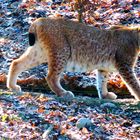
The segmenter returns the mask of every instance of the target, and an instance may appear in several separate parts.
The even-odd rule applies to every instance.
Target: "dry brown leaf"
[[[45,108],[46,107],[43,106],[39,107],[39,108],[37,112],[40,113],[44,113],[45,112]]]

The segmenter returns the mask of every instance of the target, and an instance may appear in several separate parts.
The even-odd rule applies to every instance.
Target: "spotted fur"
[[[139,27],[135,28],[126,27],[122,26],[115,26],[108,30],[100,29],[80,23],[73,21],[61,18],[39,18],[30,26],[29,33],[29,42],[30,46],[24,54],[19,58],[11,63],[9,71],[7,83],[7,87],[17,91],[21,91],[20,86],[16,85],[18,75],[23,71],[38,65],[44,62],[48,62],[48,75],[46,78],[48,84],[54,93],[59,96],[73,97],[73,93],[62,88],[60,84],[60,77],[61,73],[65,70],[70,71],[83,71],[81,72],[89,71],[93,71],[94,69],[98,69],[98,75],[97,86],[99,98],[105,98],[116,99],[116,94],[108,92],[107,88],[108,72],[118,71],[122,77],[130,91],[135,97],[136,99],[140,100],[140,85],[139,81],[136,77],[133,69],[139,53],[140,49],[140,32]]]

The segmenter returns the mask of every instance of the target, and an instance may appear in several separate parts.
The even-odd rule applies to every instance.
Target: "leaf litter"
[[[10,102],[6,100],[0,100],[0,138],[19,139],[35,139],[39,140],[44,139],[63,139],[85,140],[100,139],[109,139],[113,140],[120,139],[128,139],[137,140],[140,136],[140,106],[138,102],[134,104],[134,100],[127,102],[124,99],[123,103],[120,103],[120,99],[111,102],[108,100],[100,100],[96,98],[92,98],[88,97],[78,96],[74,99],[69,101],[66,101],[63,99],[54,95],[48,94],[42,95],[41,93],[23,93],[23,96],[14,94],[10,95],[4,91],[0,91],[3,93],[0,97],[7,98],[9,97],[13,99]],[[44,97],[42,101],[42,96]]]

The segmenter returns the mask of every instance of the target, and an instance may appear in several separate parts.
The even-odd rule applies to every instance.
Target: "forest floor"
[[[19,84],[24,85],[21,87],[27,91],[22,94],[16,94],[5,89],[6,77],[11,61],[19,57],[25,51],[28,46],[28,30],[29,26],[37,17],[62,16],[66,18],[73,19],[77,19],[77,12],[73,11],[74,4],[72,1],[69,3],[62,3],[58,1],[53,4],[50,0],[37,3],[31,0],[27,1],[5,0],[0,0],[0,74],[0,88],[4,88],[0,92],[0,139],[5,140],[5,139],[20,140],[94,140],[98,139],[107,140],[136,140],[140,139],[140,103],[136,102],[133,98],[127,99],[117,99],[116,101],[104,100],[100,100],[96,98],[78,95],[83,95],[83,89],[86,89],[85,95],[87,95],[91,86],[96,84],[96,73],[89,74],[69,73],[65,73],[64,77],[71,83],[74,83],[73,79],[77,78],[79,88],[79,93],[73,100],[67,101],[61,98],[54,96],[51,92],[45,91],[45,85],[42,87],[44,80],[42,80],[47,74],[46,70],[48,65],[44,64],[22,73],[19,77]],[[115,1],[102,2],[100,6],[96,5],[93,17],[85,15],[84,22],[95,26],[99,28],[107,28],[116,24],[122,24],[126,25],[133,24],[138,25],[140,22],[140,10],[139,12],[140,2],[136,0],[135,1],[127,0],[118,2],[114,0]],[[124,84],[117,73],[111,73],[109,83],[110,90],[112,90],[119,95],[125,92],[125,94],[129,94]],[[135,70],[136,74],[140,79],[140,60],[139,58]],[[72,84],[73,91],[76,86]],[[33,91],[39,91],[37,92],[31,92]]]
[[[12,92],[1,91],[0,102],[0,139],[4,139],[8,138],[14,140],[68,140],[130,140],[138,140],[140,137],[140,103],[135,102],[134,99],[118,99],[114,101],[106,100],[99,100],[98,98],[94,98],[83,96],[77,96],[72,100],[64,100],[63,98],[59,98],[55,96],[50,94],[46,94],[31,92],[27,92],[19,95],[11,93]]]

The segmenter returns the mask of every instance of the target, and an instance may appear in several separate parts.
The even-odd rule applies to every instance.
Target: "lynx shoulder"
[[[138,57],[140,49],[140,27],[134,27],[134,28],[122,26],[115,26],[108,30],[102,29],[97,29],[97,28],[73,21],[61,18],[40,18],[33,22],[29,30],[29,46],[25,53],[19,58],[12,62],[9,70],[7,83],[7,87],[17,91],[21,90],[19,86],[16,84],[18,75],[25,70],[29,69],[40,64],[44,62],[48,62],[48,74],[46,78],[49,86],[56,95],[65,97],[69,98],[74,96],[71,91],[67,91],[61,86],[60,82],[60,78],[61,74],[64,70],[69,71],[78,71],[82,72],[89,71],[98,70],[97,81],[97,86],[99,98],[106,98],[115,99],[116,97],[115,93],[108,92],[107,88],[108,72],[118,71],[125,82],[132,95],[134,95],[136,99],[140,100],[140,83],[135,74],[134,73],[134,66]]]

